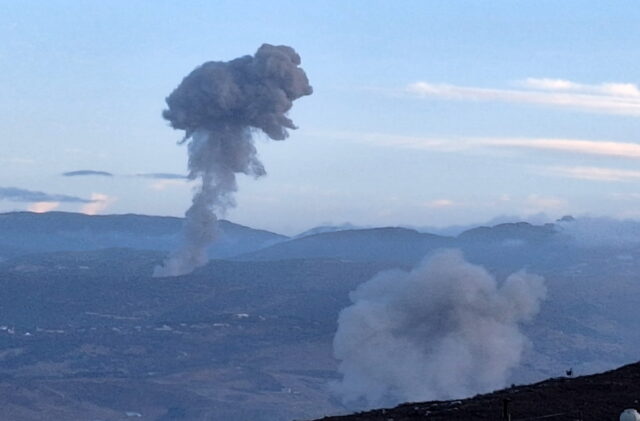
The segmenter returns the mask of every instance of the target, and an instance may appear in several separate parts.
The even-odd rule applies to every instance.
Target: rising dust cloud
[[[523,272],[513,273],[501,285],[482,267],[466,262],[458,250],[445,250],[426,259],[411,271],[393,270],[379,273],[350,294],[352,305],[340,312],[338,329],[334,339],[334,350],[343,379],[332,386],[347,404],[389,405],[407,401],[457,398],[504,387],[510,369],[518,364],[527,341],[519,328],[519,323],[529,320],[537,313],[546,290],[541,277]]]
[[[226,62],[207,62],[192,71],[171,94],[166,100],[168,107],[163,113],[163,117],[176,129],[186,131],[182,142],[188,142],[189,166],[188,179],[200,179],[201,183],[193,198],[191,207],[187,210],[184,228],[184,245],[167,258],[162,266],[156,267],[153,276],[176,276],[188,273],[207,262],[207,249],[216,237],[217,217],[234,205],[233,193],[237,191],[236,174],[241,173],[258,178],[266,174],[265,168],[258,158],[253,138],[254,132],[261,131],[274,140],[283,140],[288,137],[288,130],[297,128],[286,114],[291,108],[294,100],[312,93],[306,74],[299,66],[301,62],[300,56],[290,47],[263,44],[253,57],[248,55]]]

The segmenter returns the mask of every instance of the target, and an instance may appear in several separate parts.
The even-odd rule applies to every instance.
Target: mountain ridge
[[[597,421],[618,419],[621,412],[628,408],[640,408],[640,361],[605,372],[586,376],[552,378],[533,384],[515,386],[489,393],[456,400],[407,403],[388,409],[379,409],[348,415],[324,417],[313,421],[414,421],[427,419],[437,421],[462,421],[507,419],[503,415],[505,400],[508,407],[508,419],[513,421],[543,419],[581,421]]]
[[[22,212],[12,212],[0,214],[0,256],[8,257],[16,253],[9,253],[10,249],[20,250],[22,254],[38,252],[59,251],[90,250],[125,247],[135,249],[169,251],[177,249],[181,245],[183,219],[169,216],[154,216],[134,214],[108,215],[88,215],[77,213],[55,211],[44,213]],[[211,258],[223,258],[265,247],[287,239],[287,236],[264,230],[256,229],[227,221],[222,219],[219,223],[219,235],[216,242],[210,247],[209,254]]]
[[[480,253],[484,243],[503,243],[507,247],[542,244],[556,237],[557,232],[553,224],[533,225],[525,222],[476,227],[455,236],[447,236],[423,232],[411,228],[399,227],[383,227],[361,228],[354,226],[344,229],[316,232],[312,229],[291,237],[222,220],[219,223],[219,236],[209,249],[209,258],[232,258],[236,260],[282,260],[302,258],[322,258],[365,261],[376,261],[381,260],[405,265],[414,264],[433,250],[441,248],[477,248]],[[181,247],[183,218],[168,216],[156,216],[133,214],[105,215],[88,215],[76,213],[51,211],[46,213],[14,212],[0,214],[0,258],[6,258],[24,254],[55,251],[93,250],[112,248],[127,248],[168,252]]]

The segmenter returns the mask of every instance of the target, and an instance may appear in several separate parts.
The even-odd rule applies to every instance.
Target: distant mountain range
[[[390,227],[353,230],[346,230],[316,234],[283,242],[236,257],[243,260],[276,260],[310,258],[327,258],[360,261],[385,261],[403,263],[412,263],[422,258],[430,251],[439,248],[454,246],[455,240],[452,238],[420,233],[414,230]]]
[[[503,224],[492,227],[475,228],[464,232],[456,237],[451,237],[419,232],[413,229],[393,227],[377,228],[357,228],[350,224],[317,227],[291,238],[275,233],[248,227],[223,220],[219,222],[219,237],[209,249],[210,258],[233,258],[241,260],[276,260],[305,258],[325,258],[364,261],[384,261],[405,264],[413,264],[435,249],[447,247],[456,247],[466,249],[472,253],[475,248],[483,249],[485,243],[508,248],[527,246],[549,242],[556,234],[553,225],[536,226],[525,223]],[[0,256],[5,258],[25,254],[58,251],[82,251],[115,248],[127,248],[168,252],[180,246],[182,218],[127,214],[91,216],[77,213],[55,212],[41,213],[13,212],[0,214]]]
[[[120,419],[131,411],[156,419],[208,419],[278,421],[349,412],[327,389],[327,382],[339,376],[331,347],[339,311],[349,305],[349,293],[382,269],[408,268],[440,247],[461,249],[467,261],[486,267],[501,282],[508,274],[524,269],[544,277],[548,292],[539,314],[522,329],[531,342],[519,366],[512,374],[510,382],[525,383],[559,375],[572,366],[576,374],[592,373],[637,360],[640,339],[638,303],[640,299],[640,242],[626,242],[614,245],[576,242],[564,229],[569,220],[554,224],[509,223],[469,229],[456,236],[441,236],[398,227],[320,230],[291,238],[221,220],[219,240],[211,249],[212,262],[188,275],[175,278],[151,278],[152,270],[169,251],[180,245],[181,218],[134,215],[91,216],[58,212],[40,214],[17,212],[0,214],[0,396],[0,419],[36,420],[41,413],[58,413],[57,419]]]
[[[367,227],[362,227],[349,223],[346,223],[338,225],[323,225],[312,228],[294,236],[293,238],[300,238],[309,236],[317,234],[333,232],[340,231],[361,229]]]
[[[0,213],[0,255],[5,257],[19,254],[58,251],[80,251],[113,248],[127,248],[147,250],[169,251],[176,249],[181,243],[182,218],[127,214],[123,215],[100,215],[92,216],[76,213],[58,212],[38,213],[24,212]],[[218,239],[211,247],[209,253],[212,258],[224,258],[256,250],[288,239],[288,237],[267,231],[254,229],[223,220],[219,224],[220,235]]]

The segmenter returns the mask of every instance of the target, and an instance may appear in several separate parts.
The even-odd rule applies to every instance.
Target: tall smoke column
[[[288,130],[297,128],[285,114],[291,109],[293,101],[312,92],[306,74],[299,66],[301,62],[300,56],[290,47],[263,44],[254,55],[241,57],[228,62],[207,62],[192,71],[171,94],[166,100],[168,107],[163,113],[163,117],[168,120],[173,128],[186,131],[181,143],[188,142],[189,164],[189,179],[201,179],[201,184],[193,198],[191,207],[186,212],[183,247],[165,259],[164,265],[155,268],[153,276],[176,276],[187,273],[207,262],[207,247],[216,237],[217,215],[234,205],[233,194],[237,190],[236,173],[243,173],[257,178],[266,174],[264,167],[258,158],[252,135],[256,131],[261,131],[274,140],[283,140],[288,137]]]
[[[519,323],[530,319],[537,313],[540,301],[546,293],[542,278],[522,272],[512,274],[500,285],[484,268],[466,262],[458,250],[444,250],[425,260],[410,272],[395,270],[382,272],[358,287],[350,296],[353,304],[341,312],[334,341],[334,355],[340,361],[339,370],[344,378],[332,386],[346,404],[392,405],[400,402],[455,398],[496,389],[504,385],[510,370],[517,365],[527,341],[519,329]]]

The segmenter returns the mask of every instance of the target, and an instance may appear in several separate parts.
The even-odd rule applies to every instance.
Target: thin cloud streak
[[[421,82],[412,83],[405,88],[408,93],[421,97],[435,97],[452,100],[518,103],[565,108],[588,112],[636,116],[640,116],[640,96],[629,94],[634,92],[635,85],[629,84],[603,84],[596,90],[584,91],[589,85],[573,84],[569,81],[565,81],[538,79],[530,79],[527,86],[531,87],[536,86],[538,90],[526,90],[483,88]],[[565,92],[573,90],[577,92]]]
[[[50,194],[38,191],[34,191],[13,187],[0,187],[0,200],[6,200],[16,202],[53,202],[76,203],[91,203],[95,200],[86,199],[74,196],[58,194]]]
[[[487,138],[483,139],[471,140],[481,145],[501,147],[524,148],[546,150],[551,150],[583,154],[640,159],[640,144],[608,141],[600,141],[573,139],[535,138]]]
[[[562,152],[578,154],[635,159],[640,159],[640,144],[625,142],[617,142],[613,141],[551,138],[472,137],[430,138],[371,133],[357,133],[340,132],[323,135],[341,139],[349,139],[379,146],[449,152],[454,152],[482,148],[521,149],[531,149]]]
[[[73,171],[62,173],[61,175],[66,177],[87,176],[99,176],[112,177],[113,175],[112,173],[104,171],[94,170],[76,170],[78,171]]]
[[[129,175],[129,177],[136,177],[149,179],[162,180],[187,180],[188,178],[186,175],[173,173],[138,173],[133,175]],[[65,172],[60,175],[67,177],[90,176],[97,176],[114,177],[117,175],[110,172],[98,170],[86,169],[88,170],[80,170]]]
[[[578,166],[574,167],[552,167],[544,169],[545,173],[566,177],[585,180],[600,181],[627,181],[640,180],[640,171],[634,170],[628,170],[600,167],[591,167]]]
[[[187,185],[188,181],[187,179],[160,179],[152,183],[148,186],[153,190],[158,191],[163,191],[170,187],[179,186],[183,186]]]
[[[185,180],[189,178],[185,175],[181,174],[169,173],[139,173],[135,175],[137,177],[154,179],[165,180]]]
[[[637,85],[630,83],[617,83],[587,84],[582,84],[567,80],[562,79],[540,78],[528,78],[515,84],[519,86],[533,89],[553,91],[567,91],[598,94],[603,95],[607,95],[633,97],[640,97],[640,90]]]

